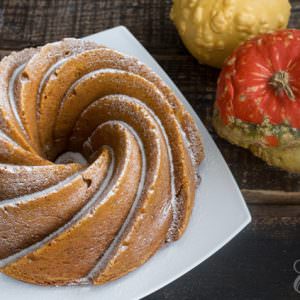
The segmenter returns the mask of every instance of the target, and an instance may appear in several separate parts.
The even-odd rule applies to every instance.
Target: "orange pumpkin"
[[[247,42],[237,49],[227,60],[218,80],[218,84],[214,115],[214,125],[218,133],[231,142],[250,149],[253,153],[262,158],[271,164],[296,172],[300,172],[300,43],[300,30],[291,29],[279,31],[275,33],[262,35]]]

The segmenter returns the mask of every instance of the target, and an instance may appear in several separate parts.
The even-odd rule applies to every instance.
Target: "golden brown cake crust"
[[[12,54],[1,62],[0,87],[1,100],[0,105],[0,237],[0,270],[10,276],[23,281],[46,285],[87,284],[101,284],[118,278],[137,268],[151,257],[164,243],[176,240],[185,232],[192,211],[198,179],[197,170],[204,156],[200,134],[194,120],[167,85],[151,70],[136,59],[94,43],[73,39],[66,40]]]

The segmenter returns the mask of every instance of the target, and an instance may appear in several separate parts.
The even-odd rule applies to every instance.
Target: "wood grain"
[[[222,300],[226,299],[257,300],[265,299],[280,300],[286,299],[297,300],[299,296],[292,287],[297,275],[293,268],[294,262],[300,258],[300,241],[299,237],[300,223],[300,211],[295,209],[295,205],[263,205],[250,205],[250,209],[253,219],[252,223],[237,237],[208,260],[204,261],[201,265],[166,287],[148,297],[147,300],[193,299],[197,300],[207,299]]]
[[[298,300],[299,296],[292,287],[297,275],[293,268],[294,261],[300,258],[299,251],[300,247],[299,230],[300,226],[299,219],[299,215],[294,217],[286,217],[284,212],[282,216],[277,215],[269,218],[269,204],[267,207],[264,211],[265,216],[260,216],[238,236],[221,250],[212,257],[202,263],[201,265],[161,290],[148,297],[147,300],[159,300],[182,299],[187,300],[191,299],[196,300],[210,299],[217,300],[237,299],[246,300],[263,300],[267,299],[278,300]],[[254,206],[259,210],[262,206]],[[278,212],[278,208],[272,212]]]
[[[0,4],[0,57],[7,55],[12,51],[40,45],[67,37],[81,37],[119,25],[124,25],[134,34],[158,61],[182,91],[202,120],[216,142],[238,183],[249,205],[253,220],[246,230],[221,251],[194,270],[165,288],[149,297],[148,299],[288,299],[300,299],[293,290],[292,285],[296,275],[291,266],[295,260],[300,258],[300,175],[287,173],[269,166],[244,149],[232,145],[217,136],[211,126],[211,116],[219,70],[199,64],[186,50],[169,18],[171,0],[103,0],[99,1],[83,0],[2,0]],[[293,11],[290,21],[290,27],[300,28],[300,0],[292,0]]]
[[[91,34],[121,24],[127,26],[155,57],[183,92],[203,121],[215,140],[231,169],[240,187],[247,191],[244,195],[249,202],[277,203],[283,203],[292,195],[284,193],[294,193],[293,202],[297,201],[296,197],[300,191],[300,175],[289,174],[285,172],[268,166],[262,161],[256,158],[247,151],[231,145],[217,136],[212,129],[211,122],[212,108],[215,96],[216,80],[220,71],[200,64],[186,51],[175,29],[168,16],[172,0],[165,1],[157,0],[150,1],[144,0],[125,1],[121,0],[113,1],[39,1],[35,0],[25,1],[9,1],[3,0],[0,6],[0,58],[8,54],[13,50],[17,50],[26,47],[40,45],[69,36],[79,37]],[[299,1],[293,1],[293,12],[290,22],[291,27],[300,28],[300,6]],[[269,195],[269,191],[282,191],[275,197],[259,196],[253,200],[254,196],[261,193],[249,193],[256,190],[266,190]]]
[[[248,203],[253,204],[268,204],[289,205],[299,205],[300,203],[300,192],[288,192],[284,191],[264,190],[257,190],[259,189],[251,190],[247,189],[243,189],[241,190]]]

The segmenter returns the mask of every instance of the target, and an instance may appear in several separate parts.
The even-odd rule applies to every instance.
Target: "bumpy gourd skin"
[[[218,134],[232,143],[248,149],[254,154],[264,160],[269,164],[293,172],[300,172],[300,83],[299,79],[300,69],[299,55],[300,51],[300,30],[288,29],[269,34],[261,35],[245,43],[234,52],[226,61],[219,78],[213,120],[213,124]]]
[[[249,39],[259,34],[271,32],[278,29],[286,28],[289,19],[291,6],[288,0],[277,0],[275,1],[265,0],[174,0],[171,12],[171,17],[185,45],[196,59],[197,58],[200,62],[216,67],[222,67],[224,60],[232,53],[234,49],[244,41]]]
[[[253,154],[267,162],[269,165],[273,166],[292,172],[296,173],[300,173],[300,138],[290,139],[289,143],[281,145],[276,147],[268,146],[264,143],[264,139],[263,135],[256,132],[247,130],[244,126],[237,126],[236,124],[224,125],[219,115],[215,109],[215,115],[213,119],[213,125],[219,136],[227,140],[231,143],[242,147],[250,150]]]

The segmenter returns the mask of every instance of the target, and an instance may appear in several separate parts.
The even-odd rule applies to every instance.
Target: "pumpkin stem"
[[[291,101],[295,101],[295,96],[289,84],[289,75],[287,72],[283,71],[278,71],[272,76],[269,83],[274,87],[277,93],[281,92],[279,91],[284,91],[288,97]]]

